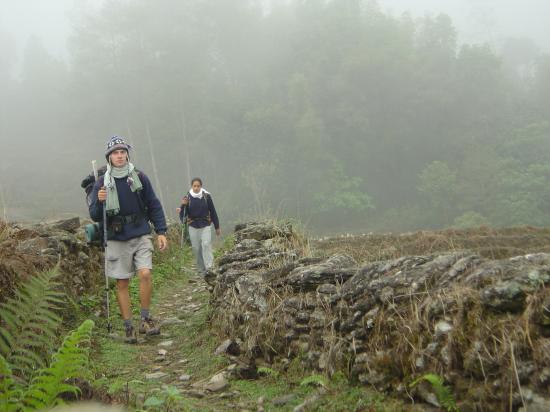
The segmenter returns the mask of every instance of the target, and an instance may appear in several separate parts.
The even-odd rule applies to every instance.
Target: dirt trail
[[[144,408],[148,410],[226,410],[247,409],[245,404],[236,405],[233,401],[239,393],[230,390],[228,380],[219,376],[211,382],[213,376],[227,368],[230,360],[213,354],[220,340],[210,334],[208,322],[208,285],[197,275],[192,265],[189,250],[181,260],[176,250],[171,256],[162,258],[170,264],[156,265],[153,276],[166,277],[155,290],[152,308],[152,315],[161,322],[161,335],[154,336],[139,335],[137,345],[126,345],[122,340],[123,333],[117,307],[113,308],[113,322],[115,330],[111,337],[106,336],[105,329],[97,331],[99,335],[93,357],[97,381],[95,391],[102,401],[126,406],[130,410]],[[133,281],[131,288],[137,289],[137,282]],[[134,323],[137,324],[138,316],[134,315]]]
[[[200,280],[190,278],[187,282],[172,286],[167,290],[161,290],[162,296],[158,303],[153,306],[152,310],[162,326],[160,336],[150,336],[140,335],[137,346],[141,353],[139,358],[140,364],[140,370],[146,373],[143,378],[149,380],[160,379],[164,383],[184,387],[188,386],[177,380],[179,375],[186,374],[189,360],[182,356],[186,348],[182,331],[189,323],[191,319],[200,316],[197,312],[207,310],[205,301],[207,296],[206,284]],[[154,378],[150,375],[155,373],[161,378]]]

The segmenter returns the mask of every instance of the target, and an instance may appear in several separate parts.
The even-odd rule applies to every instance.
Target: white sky
[[[0,31],[8,34],[14,39],[19,55],[31,36],[35,36],[39,38],[49,52],[58,57],[65,57],[67,53],[66,41],[71,31],[77,5],[79,9],[99,8],[105,0],[0,0]]]
[[[399,15],[407,10],[413,9],[412,16],[421,16],[425,14],[437,14],[442,12],[449,14],[458,30],[460,42],[489,42],[497,47],[503,37],[531,37],[544,51],[550,51],[550,0],[377,0],[383,9],[395,15]],[[67,53],[66,40],[71,31],[71,25],[76,14],[76,8],[98,8],[105,0],[0,0],[0,32],[8,32],[14,40],[19,54],[32,34],[39,37],[49,52],[62,59]]]

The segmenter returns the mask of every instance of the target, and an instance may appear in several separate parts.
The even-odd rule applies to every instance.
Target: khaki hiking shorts
[[[116,279],[128,279],[135,274],[135,272],[141,269],[152,269],[152,254],[153,250],[152,235],[145,235],[125,241],[109,240],[107,244],[106,253],[106,276]]]

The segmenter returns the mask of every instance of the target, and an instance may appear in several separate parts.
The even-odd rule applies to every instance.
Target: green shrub
[[[457,406],[453,395],[449,387],[445,386],[444,383],[443,378],[438,375],[429,373],[419,377],[410,384],[411,388],[415,386],[421,381],[426,381],[430,383],[433,388],[435,392],[436,397],[441,406],[449,412],[458,412],[459,410]]]
[[[486,226],[490,225],[489,220],[479,213],[473,211],[469,211],[459,216],[454,219],[453,226],[454,227],[462,229],[477,227],[482,226]]]

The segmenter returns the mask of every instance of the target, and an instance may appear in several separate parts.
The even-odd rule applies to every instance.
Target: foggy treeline
[[[87,215],[80,180],[90,171],[90,159],[102,159],[105,143],[110,135],[123,135],[134,145],[133,162],[150,177],[170,217],[193,176],[201,176],[222,217],[222,225],[260,215],[297,217],[318,232],[338,231],[397,230],[487,224],[495,226],[550,225],[550,58],[527,39],[509,39],[498,52],[483,44],[459,45],[452,19],[444,14],[417,18],[387,15],[375,2],[357,0],[276,2],[268,8],[252,0],[137,1],[107,1],[99,11],[78,19],[70,39],[67,63],[51,57],[37,38],[29,42],[17,76],[8,52],[0,59],[0,139],[1,163],[0,205],[10,219],[44,218],[70,212]]]

